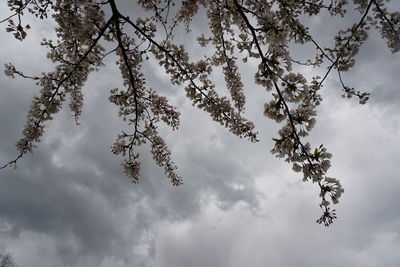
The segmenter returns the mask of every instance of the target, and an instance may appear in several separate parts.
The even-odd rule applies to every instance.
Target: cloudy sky
[[[173,132],[163,131],[185,184],[177,188],[172,186],[144,148],[142,156],[142,178],[139,184],[131,184],[120,168],[121,159],[110,152],[111,145],[123,126],[117,115],[117,110],[108,100],[109,89],[120,85],[118,70],[113,65],[114,58],[107,59],[108,67],[90,76],[85,88],[85,104],[80,126],[76,126],[68,110],[61,111],[48,125],[45,137],[36,150],[19,161],[18,168],[0,170],[0,252],[10,251],[19,267],[79,266],[92,267],[159,266],[164,267],[230,266],[234,267],[333,266],[393,267],[400,265],[400,186],[399,167],[400,127],[399,54],[391,54],[378,34],[372,32],[369,40],[361,50],[355,68],[344,76],[348,84],[372,93],[368,105],[361,106],[354,100],[342,99],[336,75],[331,76],[325,85],[317,123],[310,139],[314,145],[324,144],[334,155],[330,175],[340,179],[346,191],[336,207],[338,218],[329,229],[314,222],[320,216],[318,188],[312,184],[301,182],[302,176],[291,171],[291,166],[271,155],[272,140],[279,126],[260,115],[268,96],[263,89],[253,85],[252,78],[255,67],[250,65],[243,74],[248,97],[247,116],[255,122],[261,142],[254,144],[237,138],[211,120],[207,114],[193,107],[186,99],[182,88],[171,86],[168,77],[162,74],[157,65],[147,65],[148,83],[172,100],[182,113],[180,130]],[[29,81],[9,78],[0,73],[0,162],[4,163],[16,157],[15,143],[19,137],[32,98],[40,89]],[[53,69],[46,57],[46,51],[39,46],[41,38],[52,35],[52,22],[35,25],[24,43],[15,40],[5,33],[3,24],[0,31],[0,63],[13,62],[16,66],[32,75]],[[349,15],[342,19],[327,21],[318,17],[308,21],[317,40],[327,46],[338,27],[358,21],[358,17]],[[206,26],[201,18],[196,18],[192,33],[197,34]],[[8,15],[4,0],[0,2],[0,19]],[[323,70],[303,70],[310,75],[321,74]],[[122,10],[135,13],[135,8],[127,6]],[[391,6],[400,10],[400,2]],[[297,50],[299,58],[303,50]]]

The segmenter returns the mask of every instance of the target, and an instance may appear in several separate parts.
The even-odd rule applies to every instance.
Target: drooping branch
[[[171,158],[171,154],[166,145],[164,140],[158,135],[156,123],[161,120],[175,129],[179,123],[178,119],[179,113],[175,111],[173,107],[167,103],[166,99],[157,95],[150,89],[145,91],[143,74],[140,71],[141,56],[138,49],[140,45],[136,46],[133,50],[128,47],[134,43],[134,38],[127,37],[122,31],[121,24],[127,22],[123,20],[114,0],[109,1],[111,7],[115,30],[115,38],[118,44],[117,55],[121,58],[119,63],[121,72],[125,83],[128,87],[128,91],[122,94],[115,94],[116,92],[112,92],[111,101],[120,107],[120,116],[126,118],[129,114],[134,118],[128,120],[134,124],[134,129],[132,134],[123,133],[119,135],[113,147],[113,153],[125,155],[127,153],[128,157],[122,165],[125,173],[132,178],[133,183],[139,182],[140,166],[140,162],[137,161],[139,154],[135,152],[135,148],[147,142],[150,143],[152,156],[155,162],[164,169],[166,176],[169,177],[174,186],[178,186],[182,184],[182,179],[175,171],[177,168]],[[140,131],[139,127],[144,128]]]
[[[122,40],[122,31],[121,33],[119,18],[120,20],[120,14],[118,10],[114,1],[115,0],[111,0],[109,1],[112,11],[113,15],[112,17],[116,30],[116,36],[118,44],[119,49],[120,49],[125,67],[128,72],[129,77],[130,87],[133,91],[132,93],[134,98],[134,103],[136,112],[138,112],[138,96],[137,89],[135,83],[135,79],[133,74],[132,71],[124,44]],[[135,130],[134,136],[136,134],[138,130],[138,119],[139,117],[136,113],[135,120],[134,126]]]
[[[349,38],[348,38],[346,42],[343,46],[342,50],[347,49],[345,48],[349,46],[351,40],[352,40],[355,35],[357,31],[364,23],[364,21],[368,14],[374,0],[370,0],[366,9],[363,15],[356,26],[351,30],[351,34]],[[340,68],[338,65],[339,60],[341,59],[343,55],[339,54],[336,58],[334,62],[329,66],[327,71],[321,80],[318,85],[318,88],[320,88],[328,76],[331,71],[335,66],[340,70]]]
[[[323,167],[320,171],[314,162],[319,160],[316,155],[311,155],[309,151],[309,147],[302,142],[296,127],[295,124],[295,119],[289,107],[277,82],[276,81],[272,81],[275,90],[278,96],[280,105],[283,105],[291,130],[291,134],[295,140],[293,150],[297,150],[297,146],[300,146],[302,155],[303,155],[308,163],[308,168],[303,164],[303,170],[305,177],[309,176],[311,179],[311,172],[315,173],[317,180],[312,176],[312,181],[317,183],[320,188],[320,197],[322,198],[321,207],[324,210],[322,215],[318,222],[323,223],[328,226],[332,223],[333,218],[335,218],[335,211],[328,207],[329,203],[326,199],[326,193],[331,192],[337,188],[337,192],[330,196],[335,203],[343,191],[339,182],[335,179],[323,177],[323,175],[327,168]],[[245,14],[237,0],[233,0],[235,8],[245,23],[251,34],[259,56],[261,59],[264,76],[274,76],[286,82],[290,85],[290,82],[273,71],[269,66],[269,62],[265,56],[265,54],[262,49],[255,29]],[[287,161],[298,161],[298,159],[293,157],[288,156]],[[334,185],[328,186],[332,181]],[[319,153],[316,148],[315,154]],[[313,95],[309,100],[313,99]],[[317,86],[316,90],[318,90]]]
[[[353,90],[355,88],[351,88],[346,85],[345,84],[342,78],[342,73],[338,64],[338,58],[335,60],[328,55],[325,51],[315,40],[293,16],[290,16],[290,12],[295,12],[288,7],[286,5],[283,1],[279,0],[280,4],[286,12],[291,22],[295,25],[297,30],[305,37],[304,39],[312,42],[316,48],[320,53],[320,55],[328,60],[331,64],[325,76],[329,75],[329,73],[333,67],[337,70],[338,77],[341,85],[342,85],[342,89],[345,93],[343,97],[347,95],[347,97],[355,96],[359,98],[360,104],[365,104],[369,98],[369,93],[362,92]],[[314,66],[322,64],[321,56],[317,55],[315,60]],[[343,50],[350,44],[348,43],[344,46]],[[319,87],[323,85],[321,80]],[[301,63],[294,61],[297,63],[301,64]],[[365,17],[361,19],[364,20]],[[307,63],[303,65],[308,65]]]
[[[49,103],[53,102],[57,96],[61,96],[60,90],[63,85],[75,72],[86,59],[96,46],[110,25],[113,20],[109,19],[99,32],[96,38],[94,39],[92,44],[76,63],[74,63],[74,68],[70,72],[66,73],[64,79],[57,81],[57,85],[53,88],[53,92],[49,99]],[[0,167],[1,170],[9,166],[14,166],[21,157],[28,152],[32,150],[32,142],[38,142],[41,134],[38,135],[34,135],[33,138],[23,139],[18,145],[18,149],[20,152],[16,158],[12,160]],[[44,121],[49,119],[48,114],[54,113],[45,107],[31,129],[32,132],[37,132],[39,128],[42,128]]]

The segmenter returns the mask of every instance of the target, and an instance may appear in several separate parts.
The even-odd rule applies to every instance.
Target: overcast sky
[[[120,168],[121,159],[110,152],[111,145],[123,126],[117,115],[117,109],[108,100],[109,90],[120,85],[119,74],[112,57],[106,60],[109,66],[90,76],[85,88],[85,104],[80,126],[76,126],[70,112],[63,110],[47,126],[46,133],[39,147],[19,161],[18,168],[0,170],[0,252],[11,252],[20,267],[51,266],[107,267],[144,266],[178,267],[217,266],[285,267],[290,266],[308,267],[331,266],[400,267],[400,184],[399,169],[400,127],[399,54],[392,54],[378,34],[372,32],[370,38],[360,52],[355,68],[343,76],[349,85],[371,92],[371,100],[362,107],[354,100],[342,99],[337,77],[333,74],[325,85],[317,123],[309,140],[315,145],[323,144],[334,154],[330,176],[340,178],[345,190],[340,203],[335,206],[339,217],[329,229],[314,222],[320,217],[318,189],[315,185],[301,182],[302,176],[291,171],[291,166],[270,154],[278,125],[262,116],[263,104],[268,98],[267,92],[251,83],[256,65],[247,67],[244,76],[248,98],[247,117],[255,121],[261,142],[254,144],[237,138],[211,120],[207,114],[193,107],[185,97],[184,88],[171,86],[168,77],[162,74],[157,65],[147,65],[146,70],[149,85],[172,99],[182,113],[180,129],[174,132],[163,131],[184,182],[183,187],[173,187],[143,148],[142,157],[142,178],[139,184],[131,184]],[[15,144],[19,137],[32,97],[40,91],[31,81],[10,78],[0,73],[0,163],[7,162],[16,156]],[[27,73],[34,75],[53,68],[46,58],[46,51],[39,46],[40,40],[52,34],[52,23],[33,25],[26,41],[21,43],[4,32],[5,24],[0,25],[0,64],[11,62]],[[360,17],[346,16],[343,20],[335,19],[329,22],[315,18],[308,22],[319,42],[328,45],[337,26],[355,22]],[[197,18],[192,33],[197,33],[206,26],[203,19]],[[0,2],[0,19],[8,16],[4,1]],[[309,75],[321,74],[323,70],[303,70]],[[394,7],[400,10],[400,3],[395,1]]]

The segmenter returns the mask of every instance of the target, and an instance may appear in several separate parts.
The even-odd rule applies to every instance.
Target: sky
[[[314,145],[324,144],[333,155],[330,176],[339,178],[345,190],[339,204],[335,206],[339,218],[328,228],[314,222],[320,217],[318,186],[302,182],[302,176],[291,171],[291,166],[270,153],[278,126],[262,115],[263,105],[268,100],[269,94],[252,82],[255,65],[250,62],[243,72],[247,97],[246,117],[254,120],[261,142],[254,144],[234,136],[226,129],[212,121],[208,115],[192,106],[186,98],[182,87],[172,85],[156,64],[145,65],[148,84],[170,99],[182,114],[178,131],[162,130],[185,184],[173,188],[161,169],[155,165],[146,149],[142,150],[142,172],[140,184],[134,184],[123,174],[120,165],[123,159],[112,154],[109,148],[124,125],[117,116],[117,109],[108,100],[109,90],[120,85],[120,77],[112,57],[106,59],[107,67],[91,75],[85,85],[85,100],[80,125],[76,126],[73,117],[66,107],[47,124],[46,133],[38,147],[19,161],[17,169],[0,170],[0,252],[10,251],[19,267],[81,266],[92,267],[158,266],[164,267],[231,266],[273,267],[294,266],[304,267],[333,266],[393,267],[400,265],[400,180],[398,167],[400,160],[400,127],[399,54],[392,54],[376,32],[372,31],[369,39],[360,51],[355,68],[343,76],[348,84],[371,93],[371,100],[365,105],[359,105],[355,99],[342,99],[337,76],[330,76],[323,89],[323,101],[318,110],[317,123],[309,139]],[[40,90],[32,81],[10,78],[0,73],[0,162],[5,163],[16,156],[15,144],[19,137],[32,99]],[[52,21],[33,25],[25,42],[14,41],[1,25],[0,64],[12,62],[20,69],[32,75],[51,70],[53,66],[46,57],[46,50],[38,45],[43,37],[54,36]],[[360,17],[351,14],[327,22],[328,17],[307,19],[311,30],[320,43],[328,46],[338,28],[355,22]],[[204,18],[194,18],[191,37],[205,29]],[[141,15],[127,2],[118,2],[126,14]],[[299,69],[308,75],[322,74],[325,69]],[[0,18],[6,17],[8,13],[4,2],[0,2]],[[293,48],[293,55],[302,57],[307,49]],[[224,90],[223,78],[215,77],[219,86]],[[196,44],[188,43],[189,51],[196,51]],[[391,8],[400,10],[400,3],[392,3]]]

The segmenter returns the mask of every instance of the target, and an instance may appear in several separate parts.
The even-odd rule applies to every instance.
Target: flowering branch
[[[44,109],[40,110],[40,115],[32,116],[33,121],[29,121],[24,130],[27,134],[25,138],[21,139],[18,143],[18,149],[20,152],[16,158],[12,160],[0,167],[1,170],[9,166],[16,166],[17,161],[26,153],[32,151],[33,146],[34,148],[33,142],[39,142],[40,138],[43,133],[43,123],[47,120],[51,119],[50,114],[57,112],[59,108],[55,108],[54,105],[59,107],[60,103],[54,103],[55,98],[58,96],[62,101],[62,93],[60,93],[60,90],[66,81],[72,77],[81,65],[93,51],[97,44],[104,34],[113,20],[110,19],[99,32],[97,37],[94,40],[92,44],[83,55],[77,62],[73,64],[74,68],[70,71],[62,76],[65,77],[61,80],[57,80],[57,84],[51,87],[52,93],[48,100],[48,105]],[[44,84],[48,82],[49,76],[44,76],[39,83]],[[20,72],[15,70],[13,73],[16,73],[23,77],[27,77]],[[38,77],[34,77],[35,80],[39,79]]]
[[[351,29],[351,34],[349,38],[348,36],[346,43],[341,47],[336,47],[333,51],[337,52],[337,56],[334,62],[328,67],[328,71],[326,72],[324,76],[321,80],[318,85],[318,87],[321,87],[323,83],[328,76],[333,67],[336,67],[339,71],[342,70],[346,70],[351,66],[345,64],[339,65],[339,61],[345,56],[344,51],[348,49],[347,48],[352,40],[353,40],[355,35],[359,35],[358,30],[358,29],[364,25],[365,25],[364,21],[369,11],[374,0],[370,0],[368,5],[363,15],[357,25]],[[358,51],[358,47],[357,46],[352,49],[353,53],[350,59],[355,56],[355,55]],[[363,37],[360,41],[364,41],[367,37]],[[347,53],[346,56],[348,56]]]

